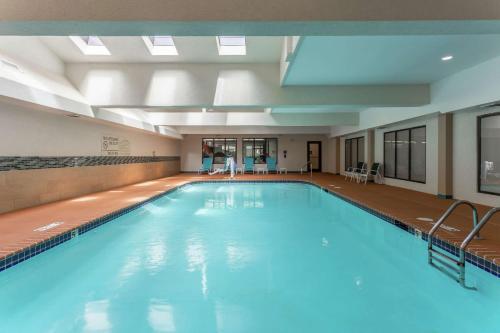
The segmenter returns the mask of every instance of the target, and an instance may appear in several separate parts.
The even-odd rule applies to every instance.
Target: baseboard
[[[443,194],[437,194],[437,197],[440,199],[453,199],[453,195]]]

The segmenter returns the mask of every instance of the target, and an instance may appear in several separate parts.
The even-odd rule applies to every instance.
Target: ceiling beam
[[[396,6],[393,0],[312,0],[305,2],[301,0],[254,0],[250,2],[245,0],[214,0],[209,2],[201,0],[150,0],[134,1],[112,0],[87,1],[47,0],[42,1],[24,0],[1,0],[0,5],[2,20],[9,21],[27,20],[52,21],[58,20],[89,21],[136,21],[140,20],[155,21],[246,21],[250,20],[261,21],[336,20],[448,20],[473,19],[483,20],[500,18],[500,9],[496,0],[483,0],[479,3],[468,0],[441,0],[427,1],[399,0]]]
[[[392,0],[272,0],[215,0],[211,1],[197,0],[150,0],[134,1],[112,0],[87,1],[47,0],[42,1],[24,0],[0,0],[1,21],[0,26],[0,35],[155,35],[162,34],[192,36],[231,34],[258,35],[294,35],[381,34],[478,33],[492,33],[500,31],[500,7],[497,0],[472,1],[468,0],[440,0],[428,1],[400,0],[396,3]]]
[[[443,35],[462,34],[500,34],[500,18],[488,20],[461,20],[425,21],[421,20],[403,21],[307,21],[275,21],[271,22],[261,21],[234,22],[214,21],[192,22],[168,21],[46,21],[17,20],[11,21],[4,20],[0,21],[0,35],[33,36],[55,36],[84,35],[113,36],[136,36],[159,35],[188,36],[242,35],[251,36],[280,36],[291,35],[314,36],[366,36],[385,35],[389,36],[400,35],[429,35],[438,34]]]
[[[233,112],[229,113],[219,112],[199,112],[195,113],[189,112],[179,113],[181,112],[164,113],[157,112],[149,114],[149,122],[158,126],[255,126],[322,126],[345,125],[358,125],[359,121],[359,116],[357,112],[350,112],[323,114],[296,114],[292,115],[282,114],[274,114],[266,112],[255,113],[241,112]]]
[[[288,127],[284,126],[230,126],[232,127],[224,126],[181,126],[176,128],[180,134],[195,134],[212,135],[216,137],[219,135],[273,135],[290,134],[317,134],[330,135],[331,127],[325,126],[308,126],[310,127],[292,126]]]

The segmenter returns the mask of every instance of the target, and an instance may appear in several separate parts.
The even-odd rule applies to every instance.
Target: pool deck
[[[14,254],[85,224],[93,220],[127,207],[147,200],[168,190],[193,181],[214,180],[229,180],[228,175],[218,175],[213,176],[184,173],[174,176],[136,184],[34,207],[0,215],[0,259]],[[296,174],[280,175],[238,175],[235,180],[295,180],[311,182],[327,190],[401,222],[413,228],[426,232],[430,230],[432,223],[418,220],[419,217],[430,218],[436,221],[453,201],[440,199],[432,195],[391,186],[370,183],[366,185],[345,181],[344,177],[323,173],[319,173],[312,176]],[[486,225],[481,234],[483,239],[472,241],[466,251],[500,266],[500,213]],[[438,238],[458,246],[471,229],[471,212],[469,207],[460,207],[445,224],[458,230],[439,230]],[[478,205],[481,218],[490,207]]]

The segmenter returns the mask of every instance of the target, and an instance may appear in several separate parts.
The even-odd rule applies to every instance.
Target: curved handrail
[[[301,168],[301,172],[302,174],[302,169],[306,168],[309,165],[311,165],[310,171],[310,175],[312,179],[312,161],[307,161],[306,164],[304,164]]]
[[[428,241],[429,249],[432,243],[432,237],[434,234],[439,228],[443,223],[459,205],[466,205],[472,208],[473,212],[473,227],[476,228],[478,219],[478,215],[476,207],[470,202],[465,200],[460,200],[453,203],[441,217],[434,225],[429,232]]]
[[[465,285],[465,258],[466,254],[465,250],[474,237],[474,236],[479,235],[479,232],[484,226],[491,218],[495,214],[500,211],[500,207],[496,207],[489,210],[481,220],[467,236],[461,244],[460,249],[459,258],[460,266],[460,272],[459,283],[463,286],[467,288],[472,289]]]
[[[468,235],[461,244],[460,249],[461,251],[465,250],[465,249],[475,236],[479,234],[479,232],[493,215],[499,212],[500,212],[500,207],[496,207],[489,210],[481,220]]]

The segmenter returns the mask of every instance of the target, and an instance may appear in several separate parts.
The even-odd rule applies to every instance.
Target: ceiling
[[[500,55],[500,35],[449,35],[443,36],[425,36],[340,36],[304,37],[297,51],[284,82],[285,85],[349,85],[372,84],[410,84],[431,83],[459,71]],[[445,62],[440,59],[446,55],[453,55],[453,59]]]
[[[174,37],[174,42],[178,51],[179,56],[151,56],[142,38],[138,36],[118,37],[99,37],[112,55],[108,56],[94,56],[84,55],[68,37],[62,36],[45,36],[40,38],[61,60],[67,63],[139,63],[250,63],[278,63],[281,55],[283,41],[283,37],[246,37],[247,52],[246,56],[219,56],[215,37]]]

